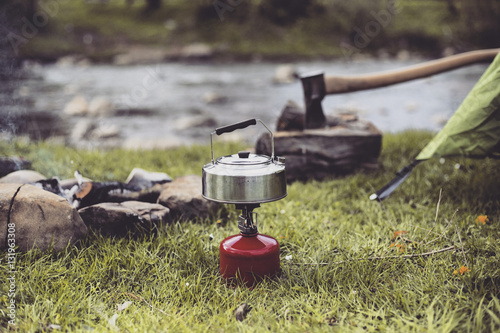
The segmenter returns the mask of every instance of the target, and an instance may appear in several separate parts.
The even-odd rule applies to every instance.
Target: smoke
[[[25,9],[20,2],[16,1],[4,2],[0,3],[0,96],[0,138],[11,138],[16,134],[19,126],[14,119],[25,110],[21,102],[17,96],[16,98],[15,92],[23,75],[18,58],[14,54],[12,47],[8,39],[10,33],[19,31],[21,19]]]

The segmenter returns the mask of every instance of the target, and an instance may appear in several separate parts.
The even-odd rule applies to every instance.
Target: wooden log
[[[319,179],[346,174],[360,168],[377,168],[377,161],[381,150],[382,134],[372,123],[356,119],[347,124],[323,129],[309,129],[301,131],[278,131],[274,133],[275,147],[275,155],[286,157],[286,172],[288,181]],[[258,140],[256,146],[256,153],[270,155],[271,151],[270,133],[265,133]]]

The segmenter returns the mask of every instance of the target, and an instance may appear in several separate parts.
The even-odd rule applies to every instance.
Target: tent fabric
[[[479,158],[488,156],[500,158],[500,52],[493,61],[454,114],[443,128],[423,149],[411,164],[402,168],[390,182],[370,196],[371,200],[381,201],[388,197],[409,175],[414,167],[422,161],[438,157],[462,156],[475,158]]]
[[[416,160],[425,160],[438,157],[457,156],[474,157],[478,158],[487,156],[500,157],[500,53],[499,53],[454,114],[443,128],[424,148],[416,158]]]

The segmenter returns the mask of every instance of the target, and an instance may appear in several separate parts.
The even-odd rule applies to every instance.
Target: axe
[[[500,51],[500,49],[487,49],[467,52],[430,61],[400,69],[365,75],[351,76],[324,76],[324,72],[312,72],[300,76],[304,93],[305,111],[304,127],[307,129],[322,128],[326,126],[326,119],[322,107],[321,102],[326,95],[353,92],[363,90],[383,87],[416,79],[422,78],[471,64],[480,62],[491,61]]]

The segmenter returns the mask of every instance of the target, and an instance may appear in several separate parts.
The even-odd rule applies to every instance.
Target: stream
[[[255,117],[261,119],[273,129],[280,112],[289,99],[303,106],[302,87],[300,81],[284,84],[275,84],[272,80],[278,64],[262,62],[221,64],[203,63],[194,64],[178,63],[168,63],[130,66],[94,65],[81,66],[56,64],[30,66],[31,75],[19,84],[14,93],[28,99],[29,110],[45,113],[62,114],[65,107],[76,96],[82,96],[89,102],[98,97],[111,102],[119,112],[98,119],[100,124],[117,128],[119,132],[119,141],[128,147],[154,145],[160,141],[166,142],[165,146],[173,146],[181,144],[208,143],[210,132],[216,127]],[[477,64],[427,78],[378,89],[324,97],[323,104],[324,113],[350,112],[370,121],[383,132],[397,132],[410,129],[439,130],[458,107],[487,67],[487,64]],[[421,61],[407,61],[368,59],[355,61],[309,62],[298,62],[292,65],[299,74],[322,69],[326,75],[350,75],[363,74],[399,68],[415,64]],[[231,138],[254,140],[264,129],[254,126],[247,129],[227,134]],[[72,117],[68,126],[73,126],[84,117]],[[205,120],[194,125],[193,120]]]

